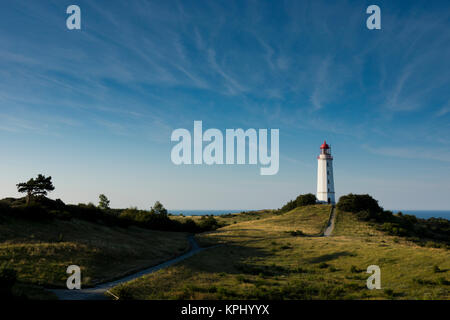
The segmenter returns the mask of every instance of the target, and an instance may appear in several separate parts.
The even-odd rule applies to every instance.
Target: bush
[[[187,232],[191,232],[193,233],[198,232],[198,226],[193,219],[189,218],[187,218],[183,223],[183,227],[182,229]]]
[[[291,234],[289,235],[296,236],[304,236],[305,234],[300,230],[294,230],[296,231],[292,231],[288,232]]]
[[[290,201],[283,206],[283,207],[278,211],[282,213],[290,211],[296,208],[296,202],[293,200]]]
[[[313,194],[309,193],[307,194],[299,195],[295,200],[297,208],[298,207],[303,206],[312,205],[316,204],[317,200],[316,196]]]
[[[337,204],[337,208],[342,211],[355,213],[359,215],[360,218],[364,220],[377,219],[382,215],[383,209],[378,205],[378,201],[374,199],[368,194],[359,195],[353,194],[348,194],[340,198]]]
[[[400,225],[396,223],[386,222],[381,225],[381,229],[387,232],[387,233],[391,235],[402,236],[408,235],[408,231],[400,226]]]
[[[202,231],[210,231],[215,230],[220,227],[216,219],[211,215],[212,216],[202,216],[199,223],[199,227],[201,230]]]
[[[282,213],[290,211],[298,207],[316,204],[317,200],[316,196],[313,194],[309,193],[307,194],[300,195],[294,200],[292,200],[287,203],[280,209],[279,209],[277,213]]]
[[[395,295],[393,290],[391,289],[384,289],[384,292],[386,296],[390,299],[392,299],[394,296]]]

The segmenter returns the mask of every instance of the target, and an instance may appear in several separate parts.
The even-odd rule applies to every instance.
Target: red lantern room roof
[[[325,140],[324,142],[320,147],[320,149],[329,149],[329,146],[326,142]]]

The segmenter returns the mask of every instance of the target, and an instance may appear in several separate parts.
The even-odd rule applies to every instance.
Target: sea
[[[405,214],[414,215],[419,218],[426,219],[433,217],[438,218],[444,218],[450,220],[450,210],[391,210],[395,213],[400,211]],[[168,210],[171,214],[178,215],[182,214],[186,216],[197,215],[221,215],[231,213],[239,213],[245,211],[254,211],[252,210],[242,210],[236,209],[238,210]],[[254,210],[259,210],[258,208]]]

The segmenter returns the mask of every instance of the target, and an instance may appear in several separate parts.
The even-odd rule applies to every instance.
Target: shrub
[[[307,194],[300,195],[294,200],[292,200],[288,202],[280,209],[279,209],[277,213],[282,213],[290,211],[298,207],[316,204],[317,200],[316,196],[313,194],[309,193]]]
[[[305,234],[300,230],[296,230],[294,231],[290,231],[289,233],[293,236],[304,236]]]
[[[296,198],[295,202],[297,207],[311,205],[316,204],[317,200],[316,196],[313,194],[310,193],[306,194],[300,195]]]
[[[391,289],[384,289],[384,292],[387,297],[391,299],[394,297],[394,291]]]
[[[362,271],[354,265],[352,265],[350,269],[350,272],[353,273],[358,273]]]
[[[290,201],[283,206],[281,207],[283,208],[279,209],[279,213],[280,211],[281,213],[290,211],[296,208],[296,202],[293,200]]]
[[[400,224],[396,223],[386,222],[381,226],[382,230],[386,231],[388,234],[392,235],[403,236],[408,235],[408,231],[400,226]]]
[[[356,213],[365,210],[372,212],[378,212],[383,209],[378,205],[378,201],[374,199],[368,194],[359,195],[355,194],[349,194],[341,197],[338,202],[337,208],[343,211],[352,212]]]
[[[211,215],[212,216],[202,216],[201,220],[200,218],[199,226],[202,231],[209,231],[217,229],[219,226],[219,225],[216,219]]]
[[[383,209],[378,205],[378,201],[374,199],[368,194],[359,195],[353,194],[348,194],[340,198],[337,204],[337,208],[342,211],[355,213],[363,220],[367,220],[374,219],[378,220],[383,214]],[[387,216],[390,213],[386,213]]]
[[[183,227],[182,229],[187,232],[191,232],[194,233],[198,231],[198,227],[194,220],[190,218],[187,218],[183,223]]]

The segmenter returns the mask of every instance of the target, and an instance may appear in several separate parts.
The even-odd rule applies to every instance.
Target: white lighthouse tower
[[[318,157],[318,163],[317,186],[317,198],[319,202],[326,203],[335,204],[334,180],[333,177],[333,168],[332,164],[333,158],[331,154],[330,146],[324,141],[320,148],[321,151]]]

